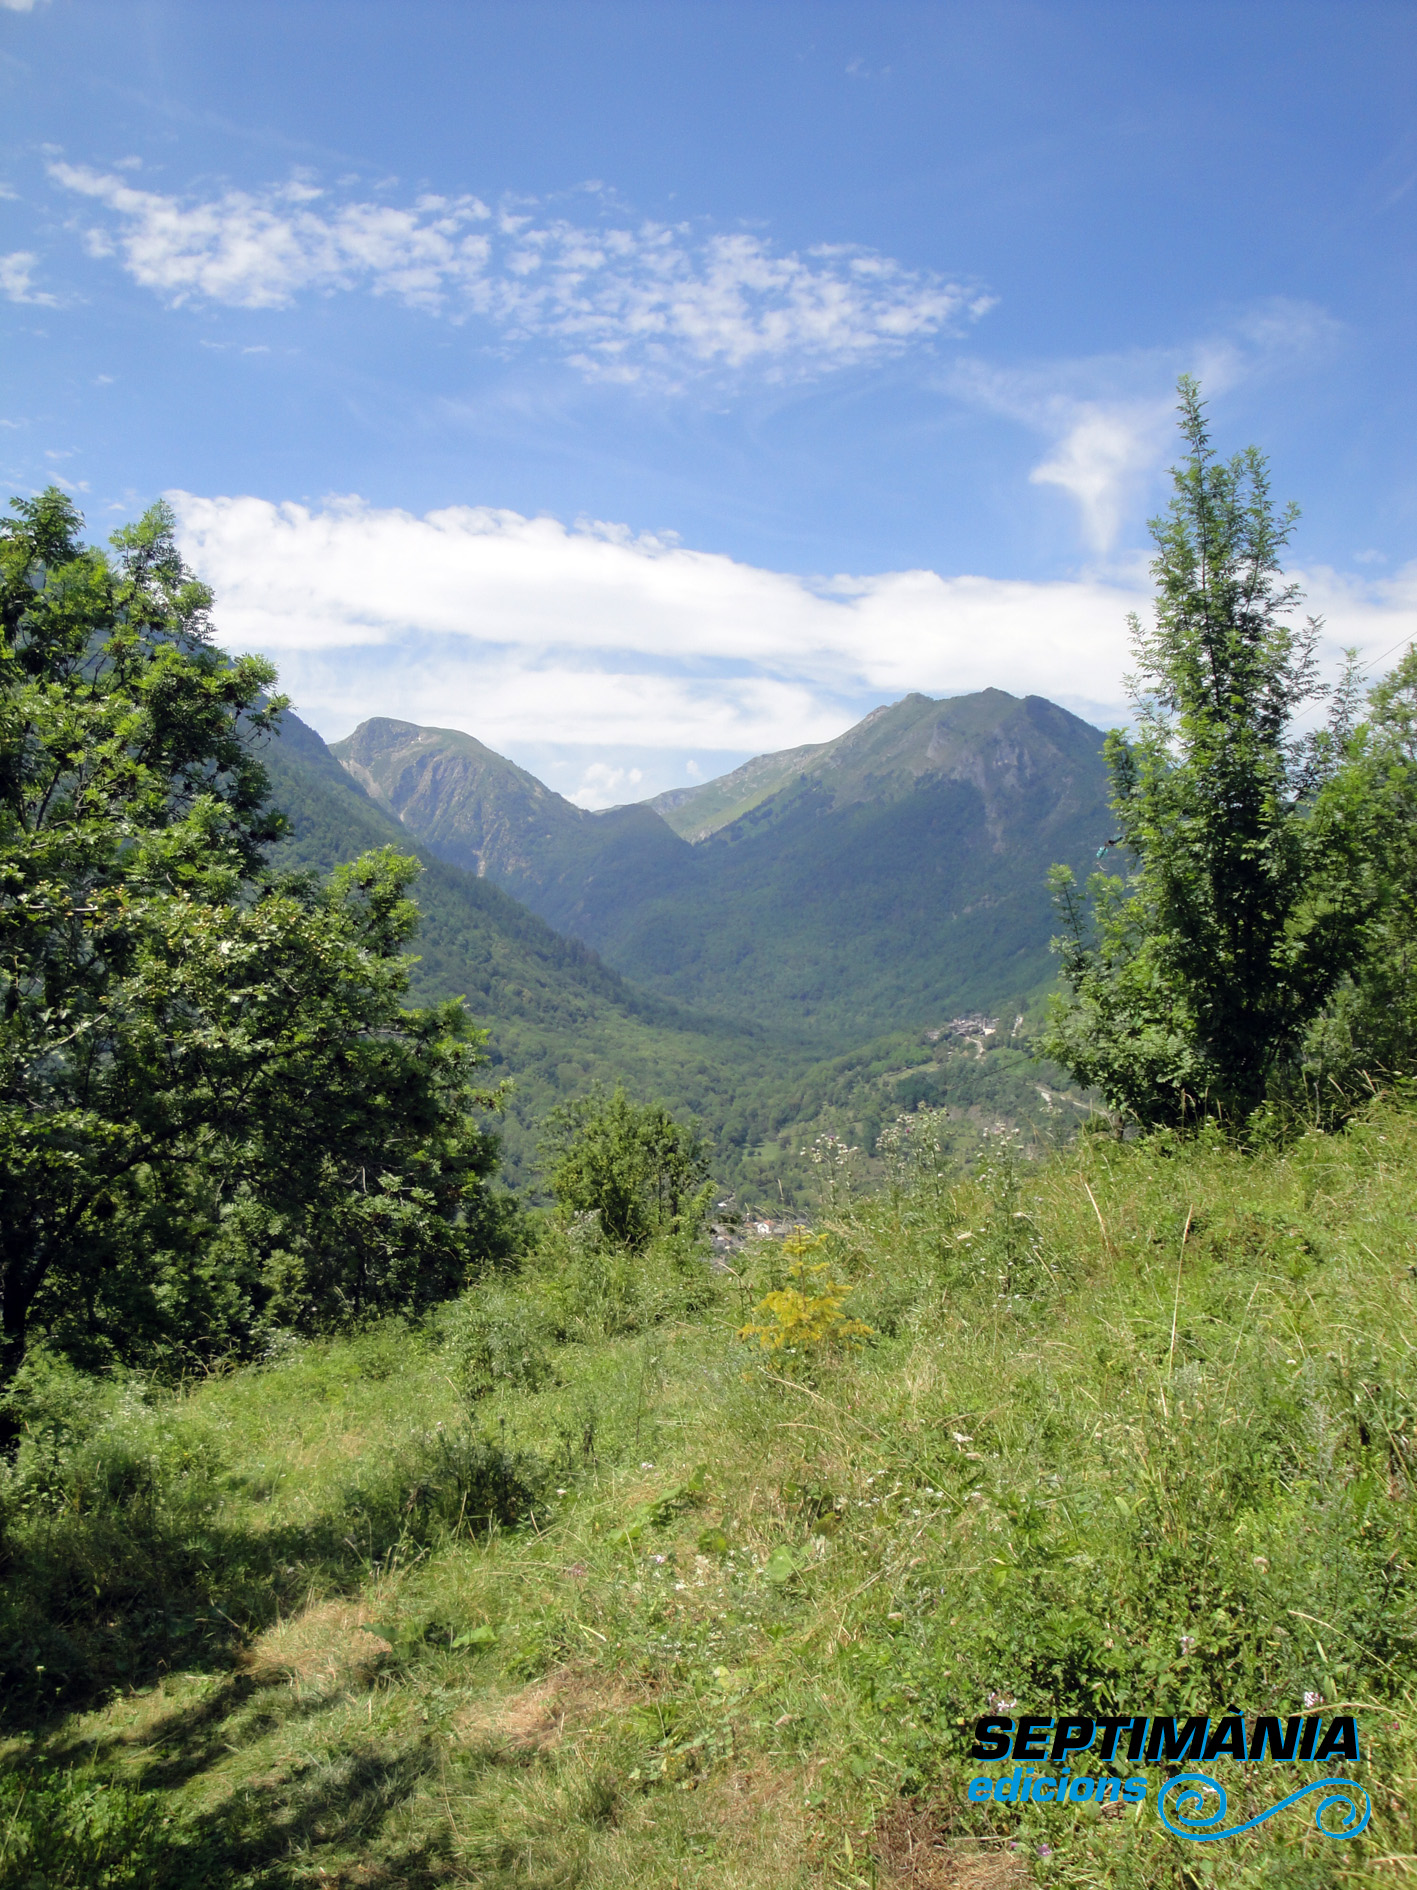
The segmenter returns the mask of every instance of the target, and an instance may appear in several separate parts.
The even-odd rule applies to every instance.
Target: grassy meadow
[[[283,1886],[690,1887],[1335,1885],[1403,1880],[1414,1873],[1416,1468],[1417,1111],[1385,1102],[1347,1129],[1245,1154],[1215,1138],[1124,1143],[1095,1135],[1031,1163],[1004,1144],[965,1181],[936,1161],[923,1111],[870,1199],[825,1199],[810,1237],[746,1242],[720,1271],[669,1242],[636,1259],[600,1248],[591,1229],[552,1229],[518,1275],[491,1280],[417,1329],[394,1320],[338,1342],[276,1344],[267,1362],[179,1387],[85,1379],[41,1356],[27,1369],[27,1435],[3,1486],[1,1886]],[[1153,1789],[1139,1810],[969,1805],[969,1726],[1002,1699],[1025,1711],[1301,1712],[1306,1696],[1358,1713],[1373,1820],[1353,1841],[1321,1837],[1303,1804],[1221,1847],[1174,1840],[1157,1823]],[[1235,1823],[1323,1772],[1217,1762]]]

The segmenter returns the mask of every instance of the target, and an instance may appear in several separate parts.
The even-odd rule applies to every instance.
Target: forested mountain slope
[[[640,804],[591,813],[579,808],[523,770],[467,734],[374,717],[329,750],[367,794],[440,858],[497,884],[560,929],[592,942],[608,909],[640,897],[647,878],[666,891],[680,884],[692,850],[648,805]]]
[[[424,917],[413,948],[421,956],[412,981],[414,1000],[464,995],[477,1021],[491,1031],[492,1076],[512,1079],[504,1139],[509,1177],[519,1185],[532,1177],[538,1128],[549,1107],[601,1081],[697,1114],[714,1137],[716,1177],[747,1202],[802,1200],[813,1172],[802,1146],[829,1129],[870,1152],[882,1125],[923,1100],[955,1111],[959,1151],[967,1154],[982,1127],[1007,1120],[1049,1135],[1066,1134],[1077,1120],[1076,1103],[1049,1097],[1064,1084],[1056,1072],[1034,1069],[1006,1025],[991,1037],[966,1040],[941,1029],[949,1013],[927,1014],[904,1031],[862,1033],[825,1058],[799,1035],[693,1013],[620,977],[581,942],[563,937],[490,880],[438,859],[389,808],[370,797],[311,728],[287,714],[280,738],[263,751],[277,802],[291,818],[294,833],[283,849],[291,864],[326,870],[366,849],[391,844],[421,857],[425,871],[413,890]],[[1000,999],[1011,1020],[1022,990]],[[599,820],[561,802],[579,822]],[[669,836],[693,859],[700,852]],[[534,783],[549,803],[561,799]]]
[[[640,1093],[658,1095],[713,1122],[721,1120],[741,1079],[742,1056],[755,1048],[753,1032],[687,1016],[676,1005],[632,988],[580,942],[565,938],[492,883],[440,860],[350,778],[314,731],[287,713],[280,738],[263,751],[277,804],[290,816],[294,832],[282,850],[291,864],[327,870],[367,849],[393,844],[425,863],[413,894],[425,917],[413,945],[419,956],[411,992],[416,1001],[464,995],[477,1021],[491,1030],[492,1075],[511,1076],[514,1085],[505,1140],[513,1178],[526,1178],[537,1124],[552,1103],[599,1080],[623,1079]]]
[[[991,1006],[1049,980],[1052,918],[1044,874],[1055,860],[1083,867],[1109,830],[1100,732],[1044,699],[988,691],[940,702],[918,694],[878,710],[832,743],[757,758],[727,777],[644,805],[587,815],[470,738],[383,720],[369,722],[333,752],[428,847],[497,881],[558,927],[586,940],[618,971],[665,996],[839,1049],[883,1031],[914,1027],[973,1005]]]

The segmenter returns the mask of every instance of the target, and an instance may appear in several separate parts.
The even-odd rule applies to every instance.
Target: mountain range
[[[1050,703],[993,690],[940,702],[916,695],[877,711],[833,742],[760,757],[719,779],[632,806],[589,813],[467,734],[375,718],[332,747],[290,713],[266,755],[275,797],[292,822],[285,863],[324,870],[369,848],[392,844],[421,858],[415,1001],[462,995],[490,1035],[491,1076],[512,1082],[504,1129],[505,1165],[517,1185],[534,1179],[539,1124],[556,1101],[615,1081],[701,1117],[718,1145],[717,1178],[748,1202],[800,1201],[812,1172],[803,1144],[829,1130],[870,1150],[883,1123],[924,1102],[948,1108],[964,1155],[984,1128],[1009,1123],[1047,1136],[1072,1125],[1083,1103],[1058,1072],[1033,1064],[1014,1026],[1049,982],[1051,916],[1042,877],[1055,858],[1086,864],[1107,826],[1100,733]],[[991,1031],[987,1011],[1009,1020]]]
[[[837,1052],[869,1036],[1032,993],[1050,980],[1052,916],[1044,876],[1054,860],[1085,867],[1109,824],[1100,732],[1048,701],[993,689],[940,702],[917,694],[877,710],[833,742],[760,757],[717,780],[603,812],[585,812],[467,734],[372,718],[330,751],[373,800],[437,857],[493,882],[562,933],[581,939],[635,986],[704,1013],[755,1024]]]
[[[658,1095],[712,1123],[722,1122],[737,1094],[743,1050],[753,1051],[755,1033],[690,1016],[668,1001],[630,986],[581,942],[566,938],[491,882],[440,860],[350,778],[315,731],[287,712],[278,738],[262,752],[275,802],[288,816],[292,833],[279,849],[278,865],[322,872],[367,850],[391,845],[420,859],[423,869],[412,894],[422,911],[410,988],[415,1003],[464,996],[478,1023],[489,1029],[490,1078],[513,1083],[503,1134],[506,1163],[515,1182],[528,1180],[534,1166],[538,1125],[552,1104],[597,1082],[623,1081],[637,1093]]]

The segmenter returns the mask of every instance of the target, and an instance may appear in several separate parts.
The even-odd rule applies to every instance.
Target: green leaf
[[[797,1565],[792,1553],[785,1545],[781,1545],[772,1552],[763,1568],[764,1579],[773,1584],[781,1584],[786,1582],[797,1573]]]
[[[454,1639],[452,1645],[455,1650],[468,1646],[477,1647],[484,1647],[495,1644],[498,1637],[496,1628],[485,1623],[468,1629]]]

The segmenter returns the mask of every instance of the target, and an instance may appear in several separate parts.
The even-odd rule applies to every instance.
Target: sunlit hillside
[[[1320,1886],[1395,1881],[1413,1848],[1414,1465],[1417,1116],[1383,1105],[1347,1131],[1248,1156],[1208,1139],[1127,1144],[1092,1135],[1045,1165],[999,1156],[968,1183],[941,1172],[923,1112],[877,1198],[828,1197],[796,1245],[751,1240],[716,1271],[670,1241],[634,1261],[573,1236],[550,1237],[537,1261],[412,1327],[394,1321],[340,1342],[284,1343],[266,1363],[177,1387],[83,1380],[51,1361],[31,1367],[29,1428],[6,1488],[4,1883],[129,1886],[775,1886]],[[1343,1843],[1319,1835],[1303,1803],[1212,1854],[1164,1832],[1151,1793],[1138,1810],[970,1805],[969,1727],[1001,1701],[1021,1712],[1354,1712],[1364,1762],[1329,1767],[1372,1795],[1371,1825]],[[1321,1770],[1212,1764],[1241,1822]]]

